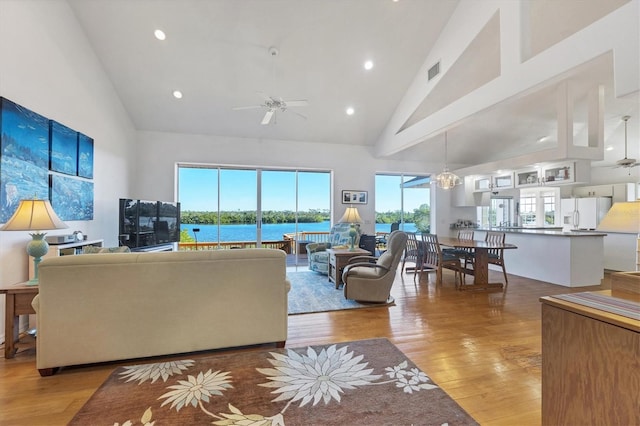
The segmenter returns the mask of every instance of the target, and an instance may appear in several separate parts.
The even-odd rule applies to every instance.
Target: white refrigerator
[[[561,211],[563,226],[563,230],[567,231],[574,230],[594,230],[611,207],[612,203],[611,197],[588,197],[584,198],[565,198],[561,200]]]

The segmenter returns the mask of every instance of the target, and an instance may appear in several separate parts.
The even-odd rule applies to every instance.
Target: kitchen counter
[[[563,231],[562,228],[540,228],[518,227],[492,227],[490,228],[478,228],[477,231],[486,231],[510,233],[542,235],[550,236],[571,237],[593,236],[596,235],[604,236],[608,234],[596,231],[581,230],[575,231]]]
[[[505,242],[515,244],[519,249],[505,251],[504,256],[507,273],[568,287],[578,287],[599,285],[604,275],[604,240],[607,233],[587,231],[563,231],[559,228],[554,229],[544,228],[540,229],[522,228],[486,228],[475,230],[474,239],[484,239],[487,231],[505,232],[506,236]]]

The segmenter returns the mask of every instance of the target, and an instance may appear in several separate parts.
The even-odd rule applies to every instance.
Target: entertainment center
[[[180,203],[176,202],[138,200],[132,199],[119,199],[119,241],[120,245],[129,247],[133,251],[143,252],[173,251],[180,238]]]

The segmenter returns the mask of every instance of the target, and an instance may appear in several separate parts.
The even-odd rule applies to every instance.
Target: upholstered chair
[[[346,266],[343,272],[344,292],[345,298],[366,302],[389,302],[393,300],[390,293],[399,264],[406,246],[407,236],[405,232],[396,230],[390,234],[387,243],[387,250],[380,257],[366,256],[357,256],[350,259],[350,263]]]
[[[326,250],[330,248],[346,248],[350,247],[351,237],[349,234],[351,227],[350,223],[338,223],[331,228],[327,242],[315,243],[311,243],[307,244],[306,248],[308,256],[309,269],[324,274],[328,274],[329,257]],[[354,246],[358,247],[361,233],[359,225],[356,225],[357,234]]]

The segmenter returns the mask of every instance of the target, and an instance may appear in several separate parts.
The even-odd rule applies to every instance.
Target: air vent
[[[438,61],[436,64],[431,67],[428,71],[428,80],[430,80],[432,79],[439,74],[440,69],[439,68],[440,63]]]

